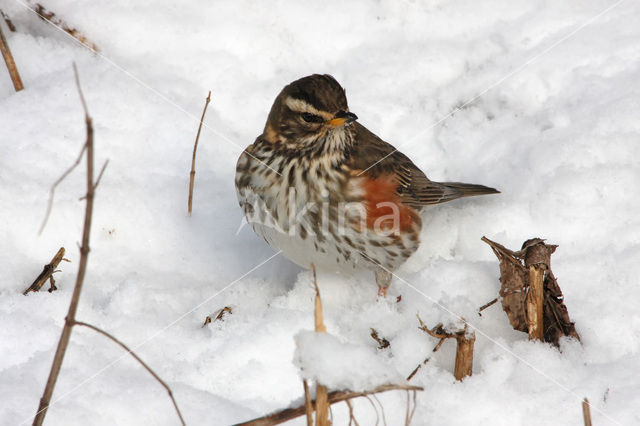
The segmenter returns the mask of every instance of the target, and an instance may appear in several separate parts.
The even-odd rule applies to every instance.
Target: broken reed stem
[[[431,336],[437,338],[441,339],[434,349],[434,353],[441,346],[444,339],[451,338],[455,338],[457,343],[454,373],[455,378],[459,381],[472,374],[473,358],[473,351],[475,340],[475,333],[467,334],[467,324],[464,329],[460,330],[455,333],[446,333],[442,328],[442,324],[439,324],[431,330],[423,322],[417,313],[417,317],[420,324],[419,328]],[[420,367],[428,362],[428,358],[412,372],[407,380],[413,377]]]
[[[308,385],[307,381],[303,379],[303,383],[305,398],[305,410],[306,416],[307,426],[313,426],[313,406],[311,402],[311,399]]]
[[[329,417],[329,410],[330,404],[328,400],[328,391],[326,387],[320,384],[316,384],[316,398],[315,403],[316,411],[315,426],[330,426]]]
[[[77,69],[74,63],[73,68],[75,76],[76,85],[84,108],[86,129],[87,135],[85,144],[87,156],[87,188],[85,214],[78,272],[71,300],[60,339],[55,353],[50,372],[33,424],[35,426],[39,426],[43,423],[55,386],[62,364],[73,326],[86,271],[89,251],[89,244],[95,187],[93,177],[94,153],[92,120],[87,110],[79,80]]]
[[[454,374],[456,380],[460,381],[465,377],[472,375],[473,357],[475,334],[473,333],[468,337],[465,332],[456,335],[457,346],[455,363]]]
[[[108,338],[120,346],[143,366],[166,390],[173,404],[182,425],[184,426],[185,422],[174,397],[171,388],[147,365],[143,360],[121,341],[112,335],[101,329],[88,323],[73,320],[72,325],[84,326],[97,332]]]
[[[208,105],[210,102],[211,91],[209,91],[202,114],[197,133],[195,141],[193,150],[191,167],[188,200],[188,213],[191,214],[192,212],[192,205],[193,193],[195,174],[195,165],[197,148],[203,122]]]
[[[526,309],[529,340],[543,340],[544,327],[543,326],[543,306],[544,284],[543,285],[544,274],[543,270],[535,265],[531,265],[529,268],[529,290],[526,299]]]
[[[5,62],[13,84],[16,92],[21,91],[24,87],[11,52],[8,45],[7,41],[2,30],[2,28],[0,25],[0,50]]]
[[[45,265],[43,270],[30,286],[23,292],[23,295],[26,295],[30,292],[34,292],[39,291],[46,281],[50,279],[51,285],[51,292],[55,287],[55,281],[53,278],[53,273],[56,272],[56,269],[62,260],[69,261],[65,258],[64,260],[65,248],[61,247],[56,254],[52,259],[50,263]]]
[[[315,331],[321,333],[326,332],[326,328],[323,322],[323,317],[322,304],[318,286],[317,281],[316,268],[312,263],[311,267],[313,276],[313,283],[315,290],[315,305],[314,309]]]
[[[346,401],[358,397],[365,397],[369,395],[395,390],[423,391],[423,387],[407,385],[382,385],[370,391],[359,392],[343,391],[336,391],[328,393],[328,403],[333,404]],[[294,408],[289,408],[258,418],[242,423],[237,424],[236,426],[268,426],[280,424],[303,415],[307,412],[304,404]],[[315,400],[311,403],[315,405]]]
[[[583,414],[584,424],[586,426],[592,426],[591,416],[590,409],[590,404],[587,398],[585,397],[582,403]]]

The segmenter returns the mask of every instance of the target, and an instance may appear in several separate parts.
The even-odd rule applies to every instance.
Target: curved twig
[[[171,388],[134,352],[126,345],[114,336],[103,330],[91,324],[74,320],[71,324],[89,328],[108,338],[120,346],[143,366],[165,389],[171,399],[182,425],[184,426],[185,422],[174,397]]]

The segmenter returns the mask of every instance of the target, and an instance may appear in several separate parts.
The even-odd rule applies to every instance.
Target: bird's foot
[[[392,273],[389,271],[380,267],[375,270],[375,275],[376,283],[378,286],[378,298],[385,298],[392,279]]]
[[[389,287],[378,286],[378,292],[377,296],[380,298],[386,298],[386,295]]]

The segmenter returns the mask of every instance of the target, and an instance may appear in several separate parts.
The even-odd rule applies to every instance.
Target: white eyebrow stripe
[[[293,111],[300,112],[306,112],[314,114],[324,118],[325,119],[331,119],[332,117],[331,115],[325,112],[318,110],[303,100],[290,97],[287,97],[285,101],[286,106]]]

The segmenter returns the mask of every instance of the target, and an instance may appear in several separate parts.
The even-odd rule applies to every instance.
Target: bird
[[[385,297],[394,273],[419,247],[422,224],[421,214],[426,207],[465,197],[500,193],[495,188],[475,184],[431,181],[408,157],[374,134],[358,121],[357,115],[349,110],[345,90],[330,74],[315,74],[298,79],[285,86],[277,96],[269,112],[263,132],[241,154],[237,162],[235,180],[236,192],[244,218],[259,236],[293,262],[307,269],[315,268],[345,274],[352,274],[364,270],[373,271],[378,289],[378,296]]]

